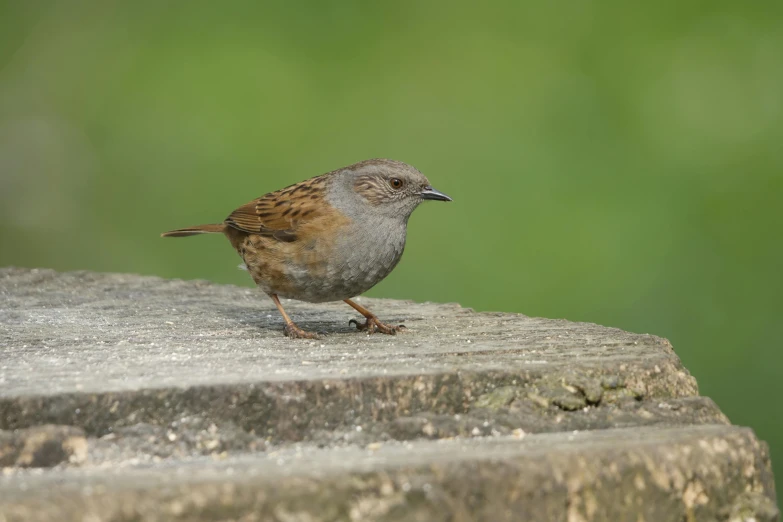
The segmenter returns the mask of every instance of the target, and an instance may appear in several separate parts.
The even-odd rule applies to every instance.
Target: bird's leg
[[[319,338],[317,334],[303,330],[296,325],[290,318],[285,311],[276,294],[271,294],[270,296],[281,314],[286,324],[284,331],[285,335],[291,338],[312,339],[317,339]]]
[[[373,334],[376,330],[385,334],[393,335],[404,330],[406,326],[402,325],[394,326],[385,324],[380,321],[377,316],[365,308],[349,299],[345,299],[344,302],[352,307],[366,318],[366,322],[362,324],[353,319],[348,324],[355,324],[358,330],[362,331],[366,329],[369,334]]]

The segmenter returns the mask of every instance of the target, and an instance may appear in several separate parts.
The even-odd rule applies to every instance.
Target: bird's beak
[[[452,201],[452,198],[430,186],[427,186],[421,191],[420,196],[425,200],[448,201]]]

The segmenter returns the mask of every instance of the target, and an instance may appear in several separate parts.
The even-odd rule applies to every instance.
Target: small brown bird
[[[318,176],[258,198],[234,210],[222,223],[202,225],[165,232],[162,237],[182,237],[205,233],[224,233],[238,253],[254,281],[274,302],[286,323],[285,334],[293,338],[317,338],[316,334],[302,330],[287,315],[280,302],[279,296],[314,303],[342,300],[367,318],[363,325],[353,320],[359,330],[396,334],[403,327],[384,324],[370,311],[350,299],[367,291],[387,276],[399,262],[404,250],[408,218],[423,200],[451,201],[450,197],[434,189],[425,176],[413,167],[402,162],[386,159],[370,159]]]

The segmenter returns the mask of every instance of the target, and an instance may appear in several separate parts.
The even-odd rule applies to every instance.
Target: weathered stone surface
[[[69,426],[44,425],[31,428],[12,431],[0,430],[0,467],[51,467],[63,462],[78,464],[85,461],[87,454],[87,443],[84,432],[80,429]]]
[[[718,520],[747,506],[756,506],[756,520],[774,520],[775,507],[769,496],[773,483],[765,449],[748,429],[720,426],[684,428],[607,430],[572,434],[531,435],[521,439],[483,439],[383,444],[374,449],[352,447],[323,449],[305,446],[221,461],[195,460],[181,466],[126,467],[93,471],[70,469],[43,475],[25,474],[2,478],[0,521],[83,519],[92,520],[278,520],[282,521],[393,520],[447,521],[452,520],[627,520],[632,512],[636,521]]]
[[[22,429],[49,423],[81,427],[89,437],[89,461],[80,468],[53,470],[39,475],[17,470],[0,482],[0,520],[70,518],[165,520],[169,518],[223,520],[506,520],[620,520],[641,514],[643,520],[730,520],[751,512],[760,520],[773,520],[777,509],[767,449],[749,430],[732,427],[711,399],[698,396],[696,384],[665,339],[594,325],[500,313],[477,313],[454,305],[361,299],[387,321],[405,323],[410,331],[394,337],[360,334],[347,325],[354,312],[343,304],[285,303],[301,327],[328,332],[320,341],[292,341],[282,336],[282,323],[272,303],[255,289],[118,274],[70,273],[10,268],[0,269],[0,429]]]

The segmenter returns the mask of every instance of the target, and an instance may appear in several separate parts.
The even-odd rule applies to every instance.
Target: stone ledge
[[[249,383],[443,374],[472,371],[533,372],[551,369],[619,378],[625,387],[663,396],[697,395],[695,380],[688,374],[666,340],[650,335],[640,335],[592,324],[533,318],[507,313],[479,313],[453,305],[359,298],[389,322],[405,321],[411,331],[394,337],[361,334],[347,325],[356,314],[343,303],[309,304],[291,301],[285,306],[303,327],[330,332],[320,341],[292,341],[282,336],[282,320],[269,299],[256,290],[196,281],[165,280],[153,277],[82,272],[59,274],[50,270],[1,269],[0,293],[7,304],[0,313],[7,361],[0,396],[47,395],[74,392],[99,392]]]
[[[58,519],[104,518],[246,520],[255,509],[258,519],[296,520],[438,520],[448,515],[482,520],[535,519],[604,520],[641,516],[647,520],[743,520],[738,513],[774,521],[775,493],[766,447],[749,430],[733,427],[712,401],[698,395],[697,385],[665,339],[595,325],[501,313],[478,313],[454,305],[361,299],[385,320],[407,323],[410,332],[394,337],[361,334],[347,326],[353,310],[342,304],[285,304],[301,327],[329,332],[320,342],[284,339],[282,323],[272,303],[253,289],[131,275],[0,268],[0,275],[0,429],[17,430],[53,423],[83,429],[88,437],[88,459],[80,468],[66,461],[40,475],[8,467],[0,489],[0,520],[46,520],[63,510]],[[110,492],[104,503],[94,491]]]
[[[623,520],[637,512],[636,520],[730,520],[731,513],[746,513],[750,505],[759,522],[775,520],[777,509],[769,496],[773,486],[766,448],[747,429],[719,426],[685,428],[612,430],[571,434],[532,435],[522,438],[456,440],[375,445],[373,449],[352,447],[321,449],[305,446],[219,461],[194,459],[184,467],[163,466],[57,470],[47,475],[20,474],[0,479],[0,521],[41,520],[356,520]]]

